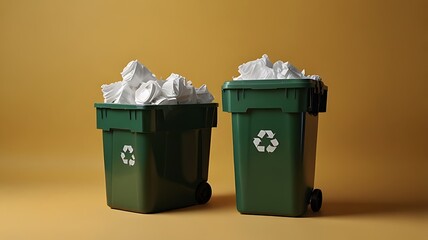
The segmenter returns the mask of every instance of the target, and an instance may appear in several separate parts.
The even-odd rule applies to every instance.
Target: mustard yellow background
[[[139,1],[64,0],[0,1],[0,239],[47,239],[89,239],[132,238],[159,239],[196,238],[257,239],[314,238],[401,238],[426,239],[428,232],[422,226],[427,223],[428,183],[427,164],[428,108],[428,60],[427,1],[365,1],[273,1],[227,0]],[[94,102],[103,102],[100,85],[121,80],[120,73],[129,61],[138,59],[159,77],[166,78],[172,72],[181,74],[198,86],[205,82],[219,104],[218,127],[213,130],[209,181],[215,192],[209,204],[155,215],[143,215],[111,210],[107,207],[105,197],[101,130],[96,129]],[[221,84],[238,74],[237,67],[244,62],[258,58],[266,52],[272,60],[288,61],[309,74],[320,74],[329,88],[327,113],[320,115],[315,186],[322,189],[325,197],[322,213],[308,218],[288,218],[241,215],[235,210],[231,116],[221,110]]]

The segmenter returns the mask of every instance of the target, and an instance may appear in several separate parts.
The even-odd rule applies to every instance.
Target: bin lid
[[[326,107],[328,87],[323,84],[323,82],[311,79],[277,79],[275,80],[237,80],[225,82],[222,87],[222,99],[223,111],[237,113],[244,113],[251,109],[280,109],[284,112],[307,112],[315,114],[326,111]]]
[[[114,129],[128,130],[132,132],[145,133],[163,131],[182,131],[194,129],[217,127],[217,103],[199,104],[165,105],[145,105],[125,104],[103,103],[95,103],[97,118],[97,128],[107,131]]]
[[[273,79],[271,80],[237,80],[225,82],[222,87],[222,89],[273,89],[294,88],[312,88],[316,86],[317,81],[312,79]]]

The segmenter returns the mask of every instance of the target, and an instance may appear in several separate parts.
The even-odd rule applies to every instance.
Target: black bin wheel
[[[310,201],[311,208],[313,212],[317,212],[321,209],[322,203],[322,191],[319,189],[314,189],[312,192],[311,196]]]
[[[212,194],[212,190],[210,185],[206,182],[201,182],[198,186],[196,190],[195,196],[198,204],[203,204],[207,203],[210,199]]]

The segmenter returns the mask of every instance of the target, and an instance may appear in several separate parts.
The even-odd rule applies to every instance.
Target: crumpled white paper
[[[141,64],[136,60],[135,60],[128,63],[121,73],[124,82],[126,82],[129,86],[133,88],[137,88],[142,82],[147,82],[153,80],[157,80],[154,74],[148,69],[143,65]]]
[[[121,74],[123,79],[122,81],[109,84],[105,84],[101,86],[104,98],[104,102],[108,103],[131,104],[146,104],[161,105],[182,104],[211,103],[214,99],[213,95],[209,92],[205,84],[200,87],[195,89],[191,81],[186,80],[183,76],[173,73],[165,80],[158,80],[154,74],[146,67],[135,59],[126,65]]]
[[[108,103],[112,103],[116,100],[117,100],[121,93],[122,83],[123,82],[114,82],[116,83],[106,84],[105,84],[101,86],[104,98],[104,102]]]
[[[261,58],[245,63],[239,66],[238,70],[241,75],[232,80],[250,80],[273,79],[306,79],[321,80],[321,77],[317,75],[305,75],[305,70],[300,71],[294,66],[290,62],[277,61],[273,65],[266,53]]]
[[[150,81],[141,83],[140,87],[135,91],[135,103],[138,104],[149,104],[155,100],[161,98],[161,87],[157,81],[158,80],[152,80]]]
[[[214,99],[214,98],[208,90],[206,85],[204,83],[202,86],[196,89],[197,102],[200,103],[209,103],[213,101]]]

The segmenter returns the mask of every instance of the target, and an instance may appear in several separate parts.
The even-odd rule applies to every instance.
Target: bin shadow
[[[217,194],[212,196],[208,203],[199,205],[189,206],[189,207],[172,210],[174,212],[180,212],[201,211],[215,211],[227,209],[235,210],[236,208],[235,196],[234,192],[229,194],[223,194],[217,195]]]
[[[236,197],[234,193],[230,193],[230,194],[217,195],[213,195],[211,201],[210,199],[209,206],[210,208],[221,209],[235,209],[236,207]]]
[[[313,213],[309,208],[307,212],[306,217],[313,217],[346,216],[355,216],[359,215],[363,216],[374,215],[385,215],[394,214],[418,216],[428,216],[428,203],[424,202],[405,203],[379,202],[367,202],[327,201],[323,203],[322,208],[319,213]]]

